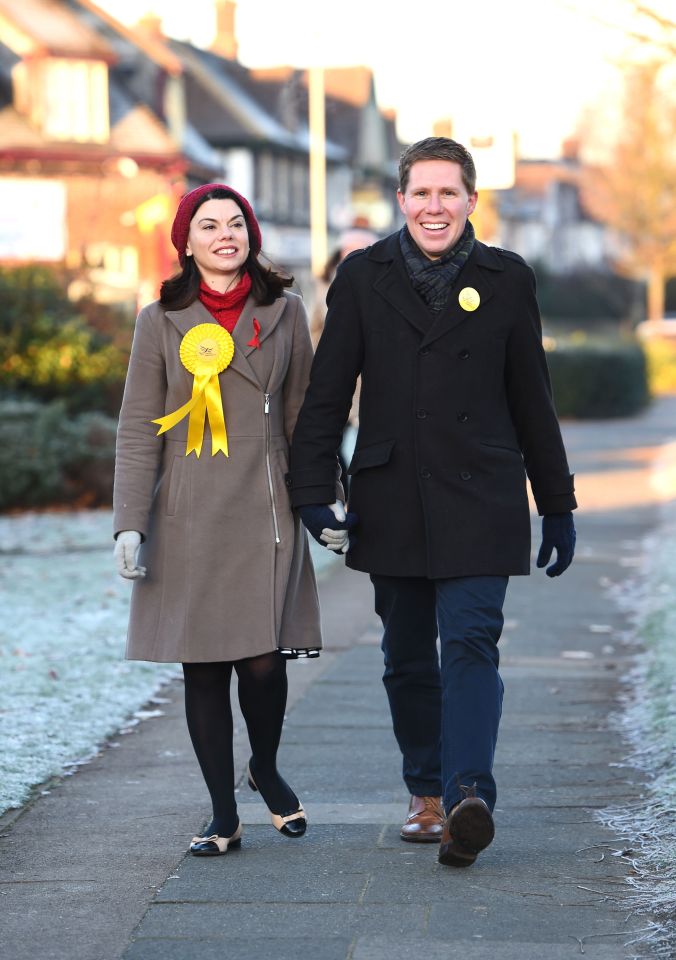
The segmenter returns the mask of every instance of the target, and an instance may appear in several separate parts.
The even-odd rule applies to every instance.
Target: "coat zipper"
[[[275,501],[272,479],[270,460],[270,423],[269,419],[270,401],[270,394],[266,393],[264,397],[265,430],[266,452],[266,464],[269,490],[270,494],[275,536],[275,541],[277,544],[281,542],[279,534],[279,529]]]

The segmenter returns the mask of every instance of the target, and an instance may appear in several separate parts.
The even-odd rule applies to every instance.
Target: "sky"
[[[457,128],[476,134],[517,131],[522,157],[557,157],[562,140],[576,133],[579,117],[591,107],[603,113],[620,88],[618,65],[629,45],[624,27],[632,23],[631,0],[470,0],[418,0],[417,4],[394,0],[341,0],[338,4],[310,0],[239,0],[236,19],[240,62],[249,67],[285,64],[334,66],[364,64],[373,67],[379,104],[397,109],[399,137],[408,142],[431,134],[434,119],[451,116]],[[172,0],[96,0],[125,23],[133,23],[145,10],[160,14],[166,34],[207,46],[214,28],[213,0],[194,0],[182,5]],[[653,7],[666,13],[670,0],[652,0]]]

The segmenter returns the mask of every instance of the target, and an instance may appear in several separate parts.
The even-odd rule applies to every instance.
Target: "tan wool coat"
[[[235,352],[231,363],[219,376],[230,456],[211,455],[211,437],[207,418],[201,455],[185,455],[188,417],[160,437],[152,420],[177,410],[191,398],[193,376],[182,364],[178,352],[183,335],[198,324],[217,322],[199,301],[180,311],[165,311],[158,301],[144,308],[138,316],[119,423],[114,496],[114,531],[137,530],[144,536],[138,563],[147,567],[147,576],[133,583],[126,658],[166,662],[202,662],[234,660],[273,651],[279,646],[300,648],[321,647],[317,591],[305,531],[291,509],[284,475],[288,468],[288,446],[307,384],[313,353],[302,299],[287,292],[270,305],[261,307],[249,296],[233,332]],[[247,345],[254,335],[254,317],[260,325],[259,348]]]

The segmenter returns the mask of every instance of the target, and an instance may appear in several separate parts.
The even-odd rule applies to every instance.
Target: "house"
[[[182,61],[187,114],[197,130],[221,157],[227,181],[251,199],[261,223],[265,253],[294,273],[305,293],[310,289],[309,93],[307,72],[286,66],[249,70],[238,62],[235,35],[219,33],[211,50],[203,50],[184,42],[170,41],[170,49]],[[326,173],[328,248],[336,247],[340,233],[355,223],[386,233],[400,218],[396,201],[397,167],[401,146],[396,136],[394,115],[383,112],[376,104],[373,76],[368,67],[326,69]]]
[[[552,273],[565,274],[579,269],[609,271],[613,252],[612,239],[607,228],[593,217],[584,200],[584,167],[578,158],[575,142],[564,144],[563,157],[552,160],[518,160],[516,164],[515,183],[511,189],[495,191],[498,219],[496,245],[513,250],[530,262],[542,262]]]
[[[218,0],[219,28],[212,51],[162,37],[159,18],[148,15],[131,29],[88,0],[0,0],[0,263],[49,262],[66,266],[72,276],[71,295],[90,293],[103,302],[144,303],[156,297],[160,281],[177,267],[169,240],[169,226],[181,193],[200,183],[223,179],[250,198],[262,224],[265,253],[295,274],[306,294],[311,290],[310,243],[308,80],[305,72],[286,67],[250,71],[237,61],[233,0]],[[385,233],[397,222],[396,168],[401,146],[396,137],[394,118],[377,107],[372,72],[364,67],[326,70],[326,132],[328,226],[330,247],[354,221]],[[39,231],[30,212],[40,216]]]
[[[0,264],[44,262],[66,266],[72,279],[71,295],[90,293],[102,301],[135,304],[155,298],[160,280],[173,269],[174,257],[168,242],[168,229],[178,198],[189,180],[204,181],[221,175],[220,158],[187,122],[180,101],[182,62],[164,45],[155,43],[141,31],[131,31],[87,0],[0,0]],[[156,103],[147,97],[148,89],[154,91]]]

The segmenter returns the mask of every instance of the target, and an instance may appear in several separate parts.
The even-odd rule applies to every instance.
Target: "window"
[[[290,168],[289,159],[283,156],[277,157],[277,168],[276,175],[277,183],[275,213],[280,220],[285,221],[288,219],[291,207],[291,195]]]
[[[23,113],[47,136],[55,140],[104,143],[109,139],[108,67],[104,62],[57,58],[46,58],[20,62],[13,70],[16,109]]]
[[[268,151],[260,154],[258,159],[257,210],[263,216],[271,216],[274,212],[274,196],[275,192],[274,173],[274,161],[272,156]]]

